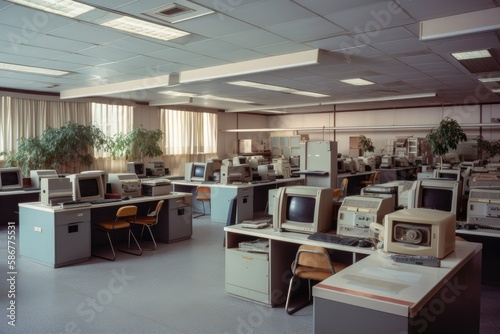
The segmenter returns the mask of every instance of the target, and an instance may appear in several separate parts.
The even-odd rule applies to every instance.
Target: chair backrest
[[[114,224],[118,221],[125,221],[129,223],[134,223],[136,219],[137,211],[137,207],[133,205],[129,205],[127,206],[123,206],[118,209],[116,214],[116,218],[114,222],[113,227],[114,229]]]
[[[148,216],[155,217],[155,224],[158,223],[159,215],[160,212],[164,203],[164,200],[160,200],[157,204],[154,213],[147,214],[150,215]]]
[[[297,253],[296,258],[296,264],[302,266],[331,270],[333,274],[335,272],[328,252],[325,248],[317,246],[301,245]]]
[[[347,191],[348,184],[348,180],[349,182],[348,178],[343,178],[342,182],[341,183],[341,190],[343,194],[346,189]]]
[[[380,172],[379,171],[375,172],[375,174],[374,181],[378,181],[380,178]]]
[[[202,186],[198,186],[196,192],[197,192],[197,196],[196,199],[199,200],[210,200],[211,198],[211,191],[210,187]]]

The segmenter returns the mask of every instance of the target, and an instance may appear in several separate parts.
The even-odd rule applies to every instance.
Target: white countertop
[[[403,316],[413,317],[431,297],[438,290],[472,257],[482,249],[482,244],[476,243],[457,241],[455,251],[443,259],[439,268],[408,264],[397,263],[385,255],[375,253],[361,260],[314,286],[313,291],[313,296],[325,299]]]

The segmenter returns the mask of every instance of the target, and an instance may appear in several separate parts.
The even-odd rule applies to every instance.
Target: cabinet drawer
[[[90,209],[80,209],[82,210],[61,211],[56,213],[55,216],[55,224],[58,225],[62,225],[76,222],[89,221],[91,220],[90,215]]]
[[[226,285],[233,285],[245,289],[265,294],[267,295],[269,290],[269,268],[268,253],[253,253],[241,251],[237,249],[226,249]]]

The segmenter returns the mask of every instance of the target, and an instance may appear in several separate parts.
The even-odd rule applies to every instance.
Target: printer
[[[60,203],[72,201],[73,197],[71,180],[68,178],[41,177],[40,182],[40,200],[43,205],[51,206],[55,206],[60,204]]]
[[[284,178],[290,178],[291,176],[291,165],[289,159],[283,158],[273,158],[272,163],[274,167],[275,172],[277,176],[281,176]]]
[[[141,179],[142,193],[145,196],[152,196],[169,195],[172,190],[171,180],[164,178],[152,178],[150,179]]]
[[[251,168],[249,164],[245,164],[241,165],[232,166],[224,165],[221,166],[221,176],[220,176],[222,184],[229,184],[237,182],[250,182],[252,179],[252,172]]]
[[[110,184],[112,193],[118,194],[122,197],[141,197],[141,181],[135,173],[109,173],[108,176],[108,181]]]
[[[365,195],[346,196],[338,211],[337,228],[337,234],[341,235],[359,237],[370,237],[370,223],[377,223],[381,224],[386,214],[394,211],[394,207],[392,199]]]
[[[265,165],[259,165],[257,169],[258,175],[260,176],[262,180],[269,180],[273,181],[276,180],[276,173],[274,169],[274,165],[272,164],[267,164]]]
[[[475,188],[471,188],[469,194],[467,213],[467,223],[472,224],[485,225],[495,227],[500,227],[500,189]]]
[[[150,162],[146,164],[146,174],[149,176],[158,176],[160,177],[165,175],[165,165],[163,161],[157,161],[153,162]]]

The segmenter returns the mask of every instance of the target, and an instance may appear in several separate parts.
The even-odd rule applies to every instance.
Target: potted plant
[[[457,121],[449,117],[445,117],[439,124],[440,125],[436,128],[431,129],[430,133],[426,137],[426,139],[431,148],[433,155],[440,157],[440,168],[442,168],[443,162],[443,156],[451,150],[455,150],[459,142],[468,140],[466,135],[460,126]]]
[[[64,166],[73,171],[79,171],[81,166],[90,167],[93,163],[93,157],[91,153],[91,148],[106,149],[109,144],[109,139],[100,129],[93,125],[81,125],[73,122],[69,122],[59,128],[47,128],[40,136],[27,138],[21,137],[16,152],[2,152],[3,155],[7,155],[6,166],[15,166],[20,167],[24,176],[29,176],[30,170],[35,169],[57,169]]]
[[[373,144],[371,139],[363,135],[361,135],[360,134],[359,139],[358,147],[363,150],[363,155],[366,155],[366,152],[374,152],[375,148]]]
[[[112,141],[111,150],[112,156],[115,157],[124,156],[126,160],[139,161],[143,161],[144,157],[154,157],[163,155],[163,151],[159,145],[159,141],[163,138],[163,133],[160,129],[152,130],[147,130],[140,126],[127,133],[119,133],[114,136]]]
[[[491,158],[498,154],[500,154],[500,140],[496,140],[490,141],[486,140],[481,136],[479,136],[476,141],[477,141],[477,145],[478,151],[481,155],[481,160],[486,160],[487,158]]]

